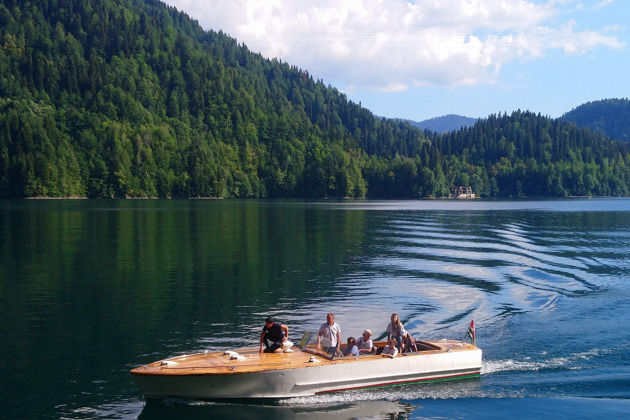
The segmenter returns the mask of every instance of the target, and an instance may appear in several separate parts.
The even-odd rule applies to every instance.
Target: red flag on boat
[[[471,320],[471,322],[467,332],[467,334],[470,338],[471,339],[471,343],[474,345],[476,344],[475,329],[474,324],[474,320]]]

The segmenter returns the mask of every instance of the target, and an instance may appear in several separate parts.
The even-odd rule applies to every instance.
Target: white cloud
[[[575,21],[559,22],[565,8],[572,0],[550,0],[546,2],[519,0],[298,0],[169,0],[166,2],[196,18],[205,29],[222,30],[266,57],[276,57],[307,70],[315,77],[357,88],[372,88],[388,92],[401,92],[412,86],[456,86],[495,83],[503,65],[514,60],[536,59],[554,51],[561,51],[567,55],[581,54],[600,47],[620,48],[623,44],[615,37],[593,29],[579,30]],[[596,5],[605,7],[612,0],[603,0]],[[608,29],[616,24],[611,22]]]
[[[398,83],[393,82],[395,83],[390,83],[389,85],[381,87],[380,90],[384,92],[403,92],[408,90],[408,86]]]
[[[614,3],[616,1],[614,0],[602,0],[594,5],[593,8],[594,9],[596,10],[601,9]]]

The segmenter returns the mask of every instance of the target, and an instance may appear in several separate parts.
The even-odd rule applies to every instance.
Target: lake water
[[[0,418],[397,418],[586,418],[628,415],[630,404],[630,198],[535,201],[461,201],[339,202],[192,200],[40,200],[0,201]],[[417,339],[463,338],[471,318],[475,320],[478,346],[484,350],[482,374],[478,379],[412,385],[280,401],[273,406],[176,400],[146,404],[130,379],[130,368],[181,353],[257,345],[264,319],[270,315],[289,326],[294,339],[325,321],[325,313],[334,311],[344,338],[368,328],[382,336],[392,311],[396,312]]]

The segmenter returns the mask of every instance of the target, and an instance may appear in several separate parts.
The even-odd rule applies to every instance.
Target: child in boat
[[[402,337],[403,351],[405,353],[413,352],[417,352],[418,350],[414,339],[408,332]]]
[[[397,343],[395,339],[392,337],[388,340],[388,345],[386,345],[381,354],[382,355],[387,357],[392,358],[396,357],[398,353]]]
[[[349,337],[347,341],[347,344],[344,355],[345,357],[354,356],[359,356],[359,349],[357,348],[356,341],[354,337]]]
[[[373,352],[374,348],[371,338],[372,333],[370,329],[365,329],[362,336],[357,341],[357,345],[360,354],[368,354]]]

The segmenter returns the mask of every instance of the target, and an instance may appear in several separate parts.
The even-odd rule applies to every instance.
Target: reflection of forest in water
[[[4,261],[0,270],[4,278],[22,276],[26,281],[16,284],[15,297],[7,302],[8,316],[22,314],[26,307],[44,323],[56,318],[55,325],[80,325],[89,319],[80,316],[75,321],[68,311],[55,311],[50,306],[72,308],[79,307],[90,314],[89,323],[105,327],[115,325],[132,336],[138,330],[159,340],[166,330],[194,330],[199,323],[232,324],[237,319],[283,302],[288,312],[326,289],[325,295],[333,294],[339,271],[355,256],[362,237],[363,221],[362,212],[343,212],[320,210],[299,204],[222,201],[105,201],[91,202],[83,201],[27,202],[24,210],[5,212],[6,230],[0,245]],[[250,325],[249,320],[240,326]],[[81,291],[73,298],[74,291]]]

